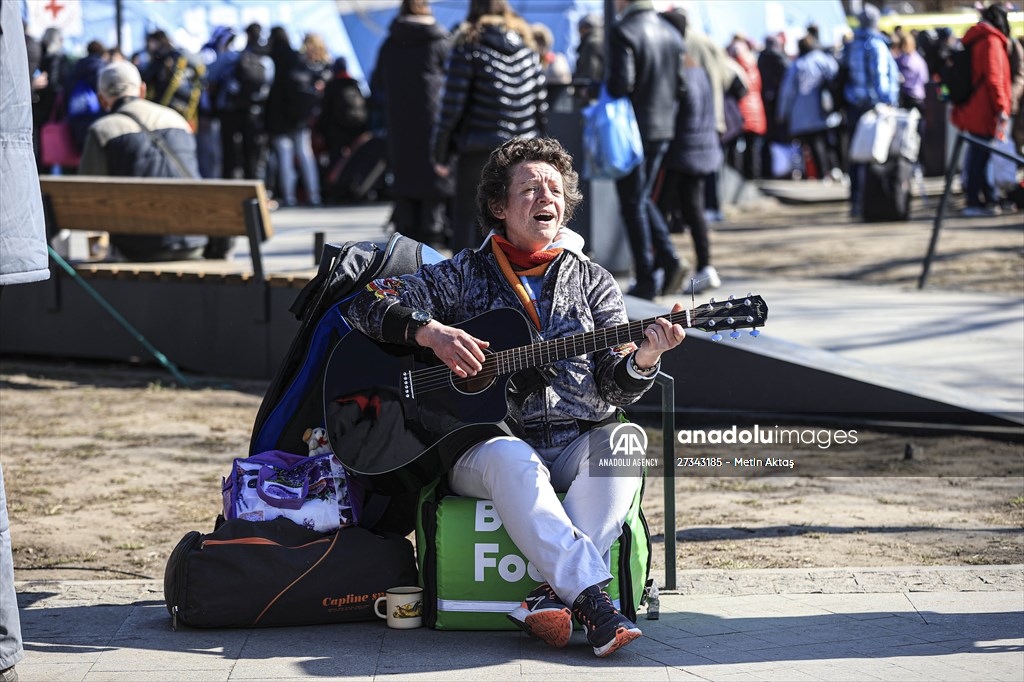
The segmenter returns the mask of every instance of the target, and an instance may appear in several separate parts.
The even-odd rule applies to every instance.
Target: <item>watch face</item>
[[[411,316],[413,320],[419,323],[424,324],[429,323],[431,319],[431,315],[424,311],[420,311],[418,310],[413,312]]]

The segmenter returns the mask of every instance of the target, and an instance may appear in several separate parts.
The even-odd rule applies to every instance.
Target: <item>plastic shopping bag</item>
[[[864,113],[859,120],[851,140],[849,151],[849,161],[856,163],[868,163],[883,164],[888,160],[891,146],[897,130],[898,122],[898,110],[894,107],[878,103],[875,108]]]
[[[626,176],[643,161],[643,144],[630,100],[625,97],[613,99],[609,94],[603,85],[597,102],[583,110],[584,177],[590,179],[617,179]]]

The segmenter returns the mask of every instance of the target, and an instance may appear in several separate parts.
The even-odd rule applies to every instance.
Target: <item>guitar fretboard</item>
[[[645,329],[658,319],[651,317],[612,327],[550,340],[497,352],[487,358],[484,367],[494,366],[496,373],[501,375],[537,366],[543,366],[566,358],[579,356],[628,343],[641,341],[645,336]],[[685,310],[660,316],[666,318],[673,324],[679,324],[686,328],[693,327],[697,311]]]

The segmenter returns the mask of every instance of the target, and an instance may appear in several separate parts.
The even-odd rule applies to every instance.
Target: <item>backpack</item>
[[[80,154],[83,149],[89,127],[104,114],[97,92],[84,78],[76,82],[68,96],[67,105],[67,119],[75,144]]]
[[[332,125],[342,128],[363,130],[368,122],[368,107],[366,99],[356,81],[349,78],[339,78],[334,83],[333,91],[334,103],[332,110],[336,115]]]
[[[316,112],[320,101],[320,93],[317,89],[318,74],[300,58],[286,73],[286,112],[289,120],[297,124],[306,124]]]
[[[384,246],[371,242],[348,242],[342,245],[329,244],[325,246],[317,275],[301,290],[290,310],[301,323],[278,370],[267,390],[256,417],[249,450],[250,455],[273,450],[307,455],[308,447],[304,434],[306,429],[324,428],[323,377],[330,354],[339,339],[352,329],[343,317],[353,297],[373,279],[397,276],[414,272],[425,262],[437,262],[443,259],[436,251],[416,241],[395,233]],[[359,480],[349,479],[350,492],[361,500],[359,525],[374,530],[393,530],[404,535],[413,529],[416,498],[412,493],[406,499],[390,498],[359,489]]]
[[[146,71],[144,79],[147,85],[147,98],[173,109],[183,116],[189,123],[194,125],[197,118],[199,102],[204,87],[205,65],[198,62],[196,57],[179,51],[172,51],[161,58],[157,58]]]
[[[84,78],[77,81],[72,89],[67,102],[67,111],[69,119],[82,118],[97,118],[102,115],[103,110],[96,91]]]
[[[972,62],[970,49],[964,49],[950,53],[940,71],[941,82],[946,88],[949,101],[956,105],[962,105],[968,101],[974,89],[974,85],[972,77]]]
[[[248,49],[241,52],[227,85],[229,108],[236,110],[248,109],[252,104],[264,102],[269,94],[270,84],[266,67],[260,54]]]

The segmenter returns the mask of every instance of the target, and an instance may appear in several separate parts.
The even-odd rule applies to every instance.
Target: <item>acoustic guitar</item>
[[[325,423],[332,449],[349,473],[371,489],[389,495],[417,490],[446,472],[467,447],[489,437],[511,433],[504,423],[509,411],[508,395],[509,379],[518,372],[630,342],[641,343],[646,329],[655,318],[534,343],[531,323],[517,310],[499,307],[454,326],[490,343],[482,369],[474,376],[460,379],[427,349],[380,343],[355,330],[342,337],[332,352],[324,376]],[[767,320],[768,308],[761,296],[748,295],[744,298],[711,303],[661,316],[682,326],[715,333],[712,340],[721,340],[721,331],[732,330],[731,337],[738,338],[740,329],[750,328],[754,337]]]

